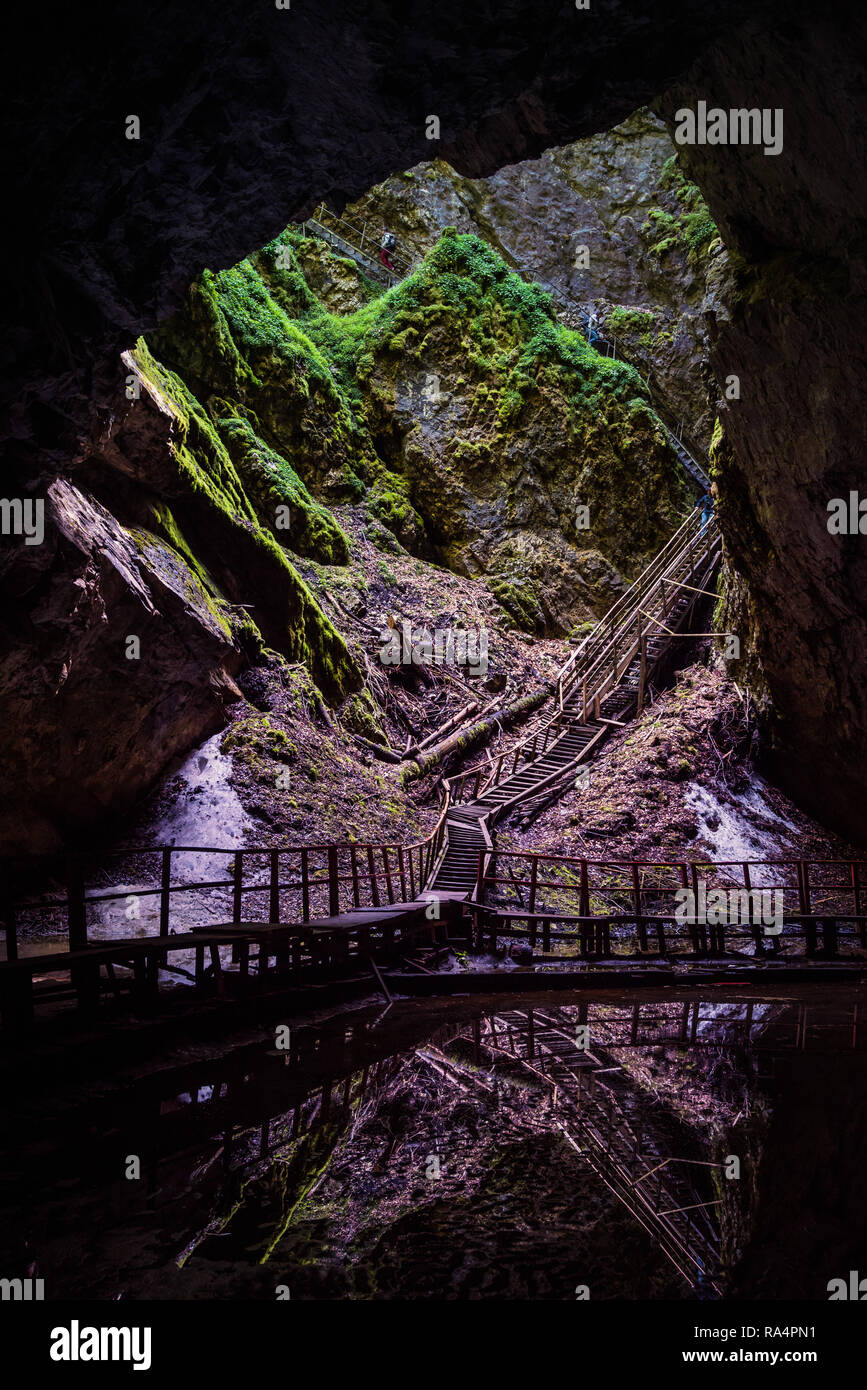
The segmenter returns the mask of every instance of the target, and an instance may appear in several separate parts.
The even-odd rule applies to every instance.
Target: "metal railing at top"
[[[301,225],[306,233],[326,242],[338,251],[342,251],[358,263],[374,277],[390,287],[406,277],[412,271],[414,263],[392,251],[388,253],[394,269],[389,269],[381,259],[379,242],[382,230],[381,225],[370,221],[359,222],[333,213],[322,203],[314,215]]]

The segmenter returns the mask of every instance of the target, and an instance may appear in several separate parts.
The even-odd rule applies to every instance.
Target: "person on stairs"
[[[394,274],[395,268],[391,256],[396,246],[396,236],[386,228],[384,228],[380,244],[380,259],[383,265]]]

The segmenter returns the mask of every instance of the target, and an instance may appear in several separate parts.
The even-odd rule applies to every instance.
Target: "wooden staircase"
[[[697,508],[559,671],[556,687],[556,710],[549,720],[512,752],[448,780],[449,806],[445,819],[442,850],[425,885],[426,891],[473,894],[477,883],[480,853],[487,855],[493,849],[492,828],[496,821],[522,804],[569,789],[580,766],[596,755],[612,729],[631,721],[642,706],[651,678],[660,671],[674,640],[688,630],[698,598],[707,594],[719,561],[721,543],[715,521]]]

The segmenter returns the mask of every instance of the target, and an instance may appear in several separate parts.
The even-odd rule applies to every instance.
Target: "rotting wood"
[[[441,763],[452,752],[459,750],[466,751],[484,742],[500,729],[509,727],[516,721],[542,704],[552,693],[553,686],[549,683],[539,687],[517,700],[492,712],[466,730],[456,732],[442,742],[415,759],[404,763],[399,774],[402,785],[422,776]]]

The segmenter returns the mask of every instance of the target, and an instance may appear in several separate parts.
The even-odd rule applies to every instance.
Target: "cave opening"
[[[288,5],[251,20],[239,3],[183,21],[167,50],[168,8],[155,3],[149,25],[63,22],[47,36],[38,72],[24,55],[11,106],[14,256],[8,263],[0,682],[5,712],[1,996],[8,1084],[9,1268],[91,1298],[218,1295],[226,1298],[817,1299],[856,1258],[864,1214],[839,1196],[861,1156],[865,834],[860,753],[867,737],[867,658],[856,460],[863,437],[863,12],[848,2],[830,17],[807,3],[616,5],[607,13],[556,3],[542,22],[519,3],[405,12],[335,0],[315,14]],[[147,1221],[168,1189],[185,1239],[158,1255],[123,1190],[118,1143],[146,1186]],[[42,1166],[53,1105],[68,1105],[71,1200],[59,1225]],[[103,1183],[111,1190],[110,1235],[77,1277],[70,1265]],[[109,1042],[118,1066],[95,1128],[63,1053],[98,1079]],[[186,1035],[215,1050],[205,1065],[178,1056]],[[35,1096],[14,1079],[23,1048]],[[167,1063],[165,1088],[146,1077],[155,1057]]]

